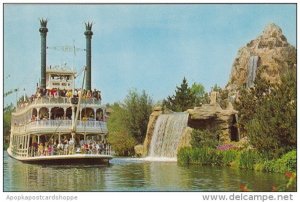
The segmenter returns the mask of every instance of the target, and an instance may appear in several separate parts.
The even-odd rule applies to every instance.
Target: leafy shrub
[[[267,161],[264,164],[264,168],[263,170],[267,172],[276,172],[280,173],[291,172],[296,172],[297,161],[296,150],[293,150],[283,155],[281,158],[273,160]]]
[[[293,150],[283,155],[281,159],[280,157],[281,162],[285,167],[286,168],[285,172],[288,171],[296,171],[297,167],[297,155],[296,150]]]
[[[215,148],[218,144],[218,136],[216,132],[212,132],[208,130],[202,130],[194,129],[191,134],[191,146],[194,148],[202,148],[206,147]]]

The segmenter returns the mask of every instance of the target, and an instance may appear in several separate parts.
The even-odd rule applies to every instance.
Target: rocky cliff
[[[142,156],[147,156],[149,149],[149,148],[153,134],[155,126],[155,124],[157,120],[159,115],[162,114],[162,108],[160,107],[155,107],[149,118],[149,121],[147,127],[147,131],[145,139],[143,145],[144,150]]]
[[[296,48],[289,44],[286,38],[283,34],[281,28],[274,24],[268,24],[265,28],[262,34],[255,39],[251,41],[245,46],[241,48],[238,52],[237,56],[234,61],[229,81],[227,87],[228,90],[234,90],[241,86],[246,86],[251,84],[251,79],[254,79],[255,73],[260,72],[262,77],[268,80],[272,83],[279,82],[281,74],[289,68],[296,68]]]

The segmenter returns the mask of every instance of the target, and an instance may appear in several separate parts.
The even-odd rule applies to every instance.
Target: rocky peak
[[[274,37],[278,36],[283,35],[282,32],[281,28],[275,24],[273,23],[268,24],[266,27],[265,27],[262,35],[268,37]]]
[[[237,56],[234,60],[230,77],[229,81],[226,88],[230,91],[236,90],[239,86],[243,86],[252,82],[248,80],[252,80],[255,79],[256,74],[260,69],[261,76],[273,83],[280,81],[280,76],[286,69],[290,68],[294,68],[296,65],[296,48],[289,44],[280,27],[273,23],[266,26],[261,35],[259,35],[256,39],[252,40],[239,50]],[[254,57],[257,59],[253,62]]]
[[[288,43],[286,37],[284,36],[280,27],[273,23],[267,25],[264,30],[261,36],[257,39],[261,41],[258,44],[258,48],[271,48],[269,49],[276,47],[284,47],[288,46]]]

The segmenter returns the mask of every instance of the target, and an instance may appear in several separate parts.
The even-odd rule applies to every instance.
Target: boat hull
[[[58,164],[60,165],[77,164],[93,165],[98,164],[109,164],[109,159],[110,161],[113,157],[110,155],[104,155],[84,154],[63,155],[46,156],[32,157],[22,157],[13,155],[9,148],[8,147],[7,153],[8,151],[9,156],[15,159],[25,163],[36,164]]]

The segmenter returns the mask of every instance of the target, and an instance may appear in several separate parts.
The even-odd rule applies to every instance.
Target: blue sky
[[[40,49],[39,18],[44,17],[49,19],[48,26],[47,46],[51,47],[75,44],[79,48],[85,48],[84,21],[94,21],[92,45],[92,88],[97,88],[102,91],[103,103],[111,103],[123,100],[130,89],[145,90],[156,102],[174,94],[175,87],[182,82],[183,77],[186,77],[190,85],[194,82],[202,83],[207,91],[215,84],[224,87],[228,81],[233,61],[237,54],[238,50],[248,42],[260,35],[266,25],[273,22],[281,27],[290,44],[296,46],[296,4],[175,4],[171,5],[159,4],[131,4],[114,5],[95,4],[91,5],[79,4],[75,5],[69,4],[5,4],[4,9],[4,92],[15,88],[26,89],[26,94],[32,94],[40,77]],[[75,58],[72,54],[48,49],[47,56],[47,65],[55,65],[65,63],[74,65],[78,71],[85,65],[85,52],[78,51]],[[4,99],[4,104],[15,102],[16,96],[10,95]]]

